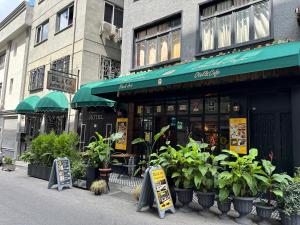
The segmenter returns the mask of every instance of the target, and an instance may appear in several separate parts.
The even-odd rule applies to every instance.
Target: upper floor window
[[[0,69],[4,67],[5,62],[5,58],[6,54],[4,53],[0,53]]]
[[[271,13],[270,0],[263,0],[253,3],[254,0],[227,0],[201,8],[200,30],[201,40],[201,50],[204,51],[214,50],[245,43],[261,39],[270,37],[270,29]]]
[[[107,2],[105,2],[104,20],[104,21],[114,25],[118,28],[122,28],[123,26],[123,9],[112,4]]]
[[[45,66],[41,66],[41,67],[36,68],[30,71],[30,76],[29,91],[33,91],[41,89],[43,89],[44,80]]]
[[[181,55],[181,17],[176,17],[168,20],[153,26],[148,27],[143,29],[140,29],[135,32],[135,67],[142,67],[156,64],[162,62],[166,62],[175,59],[179,59]]]
[[[101,73],[100,79],[104,79],[102,80],[108,79],[112,79],[117,78],[120,74],[120,61],[114,60],[110,58],[103,56],[101,56],[101,68],[100,75]]]
[[[70,56],[69,54],[68,56],[66,56],[62,58],[56,60],[51,63],[51,70],[53,70],[65,73],[69,73]]]
[[[49,21],[47,21],[37,27],[36,30],[36,44],[40,43],[48,39],[48,31]]]
[[[57,23],[56,30],[57,32],[62,30],[72,25],[73,23],[73,17],[74,5],[70,5],[61,11],[57,14]]]

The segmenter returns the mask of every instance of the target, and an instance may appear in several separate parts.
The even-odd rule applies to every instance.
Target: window
[[[33,91],[43,89],[44,80],[45,66],[41,66],[41,67],[36,68],[30,71],[30,78],[29,91]]]
[[[47,40],[48,38],[48,29],[49,21],[47,21],[37,27],[36,30],[36,44],[40,43]]]
[[[268,38],[270,35],[270,27],[271,13],[270,0],[261,0],[252,4],[253,0],[224,0],[216,4],[201,7],[200,29],[201,41],[201,51],[208,51],[236,45],[246,43],[264,38]]]
[[[62,30],[72,25],[73,23],[73,17],[74,5],[70,5],[72,6],[69,6],[57,14],[57,26],[56,28],[57,32]]]
[[[51,63],[51,70],[53,70],[65,73],[69,73],[69,66],[70,60],[70,56],[69,55],[62,58],[56,60]]]
[[[123,9],[112,4],[107,2],[105,2],[104,20],[104,21],[114,25],[118,28],[122,28],[123,26]]]
[[[100,75],[100,79],[105,79],[103,80],[117,78],[120,74],[120,62],[104,56],[101,56],[101,66]]]
[[[10,80],[9,91],[10,96],[11,95],[13,90],[13,84],[14,80],[12,77]]]
[[[167,62],[173,59],[179,59],[181,55],[181,18],[177,16],[176,17],[155,25],[150,26],[146,28],[137,30],[135,33],[135,67],[141,67],[148,66],[163,62]]]
[[[3,68],[5,63],[5,55],[7,54],[3,53],[1,54],[0,52],[0,68]]]

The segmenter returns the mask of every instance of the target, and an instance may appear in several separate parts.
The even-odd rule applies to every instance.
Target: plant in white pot
[[[239,217],[235,221],[241,224],[252,224],[252,222],[247,216],[251,213],[253,206],[253,202],[257,195],[257,179],[254,174],[261,174],[262,169],[258,161],[255,160],[258,154],[257,149],[250,149],[248,155],[240,156],[236,152],[225,150],[222,151],[228,154],[232,159],[222,161],[221,165],[228,167],[229,171],[233,176],[224,176],[224,182],[225,182],[232,187],[232,191],[234,195],[233,200],[234,209],[239,213]]]
[[[254,176],[258,179],[259,189],[263,194],[263,198],[260,198],[259,202],[255,203],[257,214],[260,218],[260,223],[264,224],[268,223],[268,219],[272,216],[271,215],[275,208],[274,202],[272,202],[272,198],[277,200],[283,197],[283,190],[279,187],[286,186],[291,182],[292,182],[292,178],[288,175],[283,173],[279,174],[278,173],[274,173],[276,168],[270,161],[266,160],[262,160],[263,170],[261,174],[255,174]]]
[[[11,157],[5,156],[3,159],[3,167],[2,169],[6,171],[14,171],[16,166],[15,165],[13,159]]]

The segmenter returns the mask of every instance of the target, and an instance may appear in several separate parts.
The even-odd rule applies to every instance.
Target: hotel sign
[[[69,93],[75,93],[76,89],[76,79],[65,75],[62,73],[54,73],[51,71],[48,72],[47,84],[47,88],[49,89],[56,90]]]

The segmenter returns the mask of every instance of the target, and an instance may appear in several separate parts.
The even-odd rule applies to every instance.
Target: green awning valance
[[[38,96],[31,96],[26,98],[18,104],[15,110],[16,112],[20,114],[33,113],[35,112],[36,106],[40,99],[40,97]]]
[[[299,58],[300,42],[289,42],[291,43],[278,44],[246,51],[238,52],[226,55],[214,57],[212,58],[199,60],[166,68],[124,76],[114,79],[97,82],[97,85],[92,90],[92,95],[100,95],[106,93],[119,92],[154,87],[160,87],[175,84],[223,77],[227,76],[243,74],[262,71],[299,66]]]
[[[91,89],[97,85],[94,83],[89,83],[84,85],[76,92],[76,93],[73,98],[71,103],[71,107],[74,109],[78,108],[96,106],[105,106],[112,107],[114,106],[116,102],[111,100],[99,97],[91,94]]]
[[[41,98],[36,107],[36,112],[45,112],[49,111],[56,112],[64,112],[68,111],[68,101],[64,93],[62,92],[56,91],[54,91],[47,94],[47,95]]]

